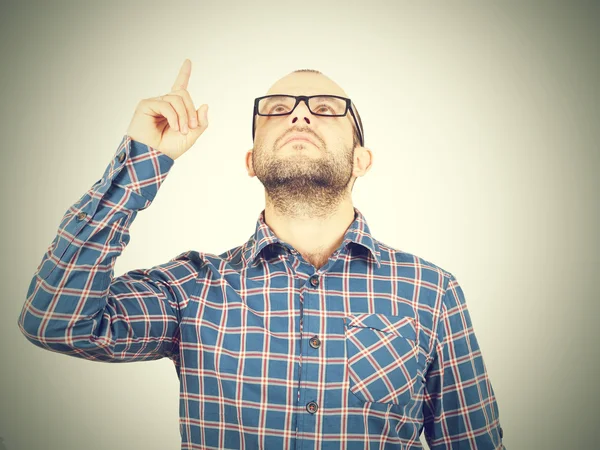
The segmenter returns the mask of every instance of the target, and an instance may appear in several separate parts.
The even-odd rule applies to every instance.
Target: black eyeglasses
[[[311,113],[318,116],[339,117],[345,116],[349,110],[358,131],[361,146],[364,146],[364,136],[356,116],[351,105],[351,99],[339,96],[331,95],[295,96],[291,95],[276,94],[256,98],[254,102],[254,109],[252,129],[252,138],[254,142],[255,135],[256,115],[263,116],[279,116],[288,115],[293,112],[300,101],[304,101]]]

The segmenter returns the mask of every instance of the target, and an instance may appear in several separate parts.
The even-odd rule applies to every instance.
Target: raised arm
[[[113,278],[115,260],[122,252],[130,239],[129,228],[139,211],[149,206],[173,164],[171,158],[125,135],[103,177],[74,204],[68,209],[61,222],[56,236],[42,260],[29,285],[26,301],[19,317],[18,325],[28,340],[42,348],[86,359],[116,362],[155,359],[170,355],[177,341],[177,333],[180,314],[197,290],[199,273],[202,269],[195,253],[184,253],[161,265],[148,269],[133,270],[119,277]]]
[[[195,109],[187,88],[192,63],[186,58],[169,95],[139,101],[128,130],[103,175],[80,199],[67,210],[58,228],[57,234],[40,263],[30,283],[24,305],[18,319],[18,326],[29,341],[42,348],[85,359],[115,362],[156,359],[173,355],[177,350],[179,325],[182,312],[191,299],[196,295],[204,268],[197,252],[184,252],[166,263],[147,269],[132,270],[119,277],[113,277],[115,261],[129,242],[129,229],[138,212],[149,206],[177,158],[190,148],[207,127],[207,108]]]

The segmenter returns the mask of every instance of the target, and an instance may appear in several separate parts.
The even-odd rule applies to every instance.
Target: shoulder
[[[418,280],[438,289],[445,290],[450,282],[454,277],[450,271],[436,263],[422,256],[387,244],[377,240],[380,251],[382,263],[390,265],[397,273],[409,279]]]
[[[177,255],[170,261],[174,262],[194,264],[201,266],[211,266],[218,267],[224,264],[234,264],[240,260],[243,252],[243,246],[238,246],[219,254],[194,250],[188,250]]]

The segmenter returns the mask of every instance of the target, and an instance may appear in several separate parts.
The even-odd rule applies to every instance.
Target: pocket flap
[[[390,333],[413,340],[416,340],[416,336],[415,321],[414,317],[406,316],[397,316],[378,313],[362,313],[347,317],[348,323],[347,321],[348,326],[372,328],[385,332]]]

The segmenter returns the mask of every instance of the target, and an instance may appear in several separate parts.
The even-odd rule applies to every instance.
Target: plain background
[[[250,147],[253,98],[264,95],[273,82],[295,69],[319,69],[345,89],[362,115],[367,146],[375,153],[373,169],[356,183],[352,197],[378,240],[431,261],[454,274],[462,285],[498,403],[507,449],[597,449],[598,404],[599,222],[600,11],[598,2],[370,2],[280,1],[231,2],[214,0],[190,2],[3,2],[0,11],[2,178],[2,273],[0,435],[7,450],[179,449],[178,419],[178,380],[171,360],[125,364],[90,362],[43,350],[27,342],[16,326],[29,283],[65,212],[105,172],[140,100],[168,93],[185,58],[193,61],[189,90],[196,104],[209,103],[209,127],[190,151],[177,160],[151,207],[139,213],[131,227],[131,241],[116,263],[115,274],[162,263],[189,249],[218,254],[246,242],[265,203],[260,181],[247,176],[243,156]]]

